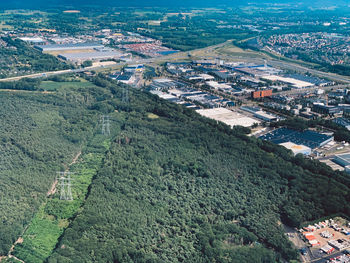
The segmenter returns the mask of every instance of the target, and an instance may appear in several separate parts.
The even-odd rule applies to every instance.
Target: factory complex
[[[300,153],[307,155],[311,154],[311,150],[321,147],[333,141],[335,137],[328,135],[319,133],[311,130],[301,131],[292,130],[287,128],[280,128],[272,131],[259,137],[259,138],[270,141],[276,144],[279,144],[293,151],[294,155]]]

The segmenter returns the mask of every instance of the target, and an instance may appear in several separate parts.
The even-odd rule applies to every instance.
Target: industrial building
[[[186,85],[186,84],[179,81],[163,78],[159,79],[154,79],[151,85],[150,84],[150,89],[155,90],[165,90],[174,89],[187,86]]]
[[[334,159],[333,158],[333,162],[334,162],[345,168],[345,171],[348,173],[350,173],[350,153],[346,153],[342,154],[336,155]]]
[[[261,98],[268,97],[272,96],[272,89],[268,89],[270,90],[262,90],[254,91],[251,93],[251,97],[255,99],[257,98]]]
[[[43,45],[48,42],[44,39],[40,37],[20,37],[19,39],[28,43],[39,45]]]
[[[312,108],[312,111],[315,112],[322,114],[337,114],[341,112],[341,110],[340,108],[335,106],[331,106],[320,104],[314,104]]]
[[[35,45],[35,49],[36,48],[43,52],[59,51],[70,50],[80,50],[93,49],[104,48],[104,46],[102,44],[94,42],[86,42],[85,43],[81,43],[61,44],[57,44],[39,45]]]
[[[264,121],[270,122],[275,121],[279,120],[278,119],[278,117],[274,115],[268,113],[260,110],[261,111],[258,111],[254,113],[254,117],[255,117]]]
[[[134,83],[136,78],[134,74],[130,72],[126,72],[124,73],[119,75],[119,76],[115,79],[119,82],[130,85]]]
[[[310,87],[314,86],[314,84],[306,81],[304,81],[289,77],[284,77],[276,75],[271,75],[267,76],[264,76],[261,78],[272,81],[277,81],[288,84],[296,88],[303,88]]]
[[[93,61],[97,61],[111,59],[120,59],[123,55],[123,53],[116,51],[109,50],[107,51],[101,51],[89,52],[69,53],[59,54],[58,57],[64,60],[75,63],[81,63],[88,60]]]
[[[332,121],[339,125],[344,127],[348,130],[350,130],[350,121],[344,118],[342,118],[340,117],[335,119]]]
[[[250,127],[256,123],[260,123],[260,121],[249,117],[247,117],[239,113],[223,108],[216,108],[212,109],[201,109],[196,111],[201,115],[215,120],[220,121],[232,127],[237,126]]]
[[[304,145],[298,145],[292,142],[287,142],[283,143],[278,144],[282,146],[283,146],[288,149],[292,151],[294,155],[301,154],[306,155],[310,155],[312,151],[311,148],[308,147]]]
[[[322,134],[310,130],[304,131],[297,131],[286,128],[280,128],[272,131],[264,135],[259,137],[261,139],[270,141],[276,144],[279,144],[288,142],[292,142],[298,145],[303,145],[313,149],[320,147],[334,140],[333,136]]]

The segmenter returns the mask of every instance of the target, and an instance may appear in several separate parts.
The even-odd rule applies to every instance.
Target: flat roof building
[[[314,131],[309,130],[303,131],[299,131],[293,130],[286,128],[279,128],[259,137],[259,138],[270,141],[276,144],[279,144],[288,142],[292,142],[298,145],[304,145],[312,149],[319,147],[321,147],[326,144],[334,140],[334,137],[329,135],[318,133]]]
[[[292,151],[294,155],[301,154],[306,155],[310,155],[312,151],[311,148],[304,145],[299,145],[292,142],[286,142],[284,143],[280,143],[279,145],[283,146],[288,149]]]
[[[349,166],[350,164],[350,152],[348,153],[347,153],[336,155],[333,161],[338,164],[342,166],[343,167]]]
[[[258,111],[254,113],[254,117],[258,118],[264,121],[270,122],[273,121],[277,121],[278,119],[279,118],[275,116],[266,112],[259,110],[261,111]]]
[[[72,50],[92,49],[100,48],[104,48],[104,46],[102,44],[94,42],[86,42],[84,43],[78,43],[62,44],[58,44],[40,45],[36,45],[35,48],[36,48],[43,52],[55,51]]]
[[[256,123],[260,123],[260,121],[249,117],[247,117],[237,112],[232,111],[224,108],[215,108],[211,109],[201,109],[196,111],[201,115],[214,120],[220,121],[232,127],[237,126],[250,127]]]
[[[64,60],[72,62],[79,63],[89,60],[93,61],[97,61],[109,59],[118,59],[122,57],[123,55],[124,54],[118,51],[111,51],[107,50],[109,51],[101,51],[89,52],[69,53],[59,54],[58,57]]]

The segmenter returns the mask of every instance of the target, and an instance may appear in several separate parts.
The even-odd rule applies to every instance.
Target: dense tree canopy
[[[113,113],[113,121],[122,130],[113,140],[110,150],[106,154],[104,165],[95,178],[83,210],[65,233],[48,262],[84,262],[89,261],[108,262],[242,262],[242,258],[251,262],[272,262],[281,259],[297,259],[297,253],[284,235],[280,221],[296,227],[305,221],[340,212],[350,215],[350,181],[346,174],[333,172],[329,167],[316,161],[307,160],[300,156],[295,157],[285,148],[245,136],[239,129],[232,130],[227,126],[201,117],[191,110],[164,101],[145,93],[132,90],[128,107],[119,101],[123,91],[114,84],[100,78],[101,83],[114,94],[114,98],[102,103],[114,107],[118,112]],[[148,118],[150,112],[159,118]]]

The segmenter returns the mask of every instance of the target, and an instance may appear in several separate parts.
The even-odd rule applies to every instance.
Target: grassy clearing
[[[74,164],[70,167],[72,182],[72,187],[73,201],[60,200],[60,190],[59,185],[56,192],[40,209],[31,222],[28,228],[23,235],[23,242],[16,245],[13,254],[18,258],[28,263],[35,263],[44,262],[47,257],[51,254],[64,230],[68,227],[70,222],[81,208],[88,192],[88,188],[91,183],[94,176],[97,172],[102,162],[104,154],[99,151],[84,153],[80,161]],[[108,139],[102,140],[101,135],[96,135],[97,140],[102,148],[107,149],[110,143]]]
[[[75,82],[61,82],[47,81],[43,81],[40,85],[40,89],[42,89],[46,91],[57,91],[63,89],[72,89],[87,88],[94,87],[94,84],[85,81]]]
[[[64,229],[58,225],[58,220],[46,214],[44,210],[46,206],[42,206],[37,213],[31,223],[29,227],[23,236],[24,241],[20,244],[17,244],[15,248],[14,253],[18,258],[22,259],[26,262],[43,262],[50,254],[52,250],[53,250],[58,239],[63,232]]]
[[[148,113],[147,116],[149,119],[157,119],[160,117],[157,115],[152,113]]]

